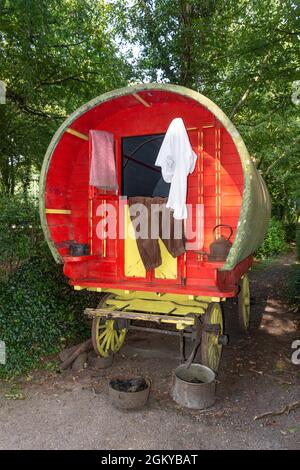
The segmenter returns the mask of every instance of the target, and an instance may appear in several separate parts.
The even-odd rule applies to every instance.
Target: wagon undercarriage
[[[193,363],[200,348],[202,363],[217,371],[223,346],[227,344],[227,336],[223,334],[223,317],[220,298],[163,294],[137,292],[123,293],[105,293],[97,309],[86,308],[85,313],[92,321],[92,339],[95,352],[102,357],[106,357],[119,351],[123,344],[128,330],[141,330],[154,331],[158,333],[178,335],[180,339],[181,362]],[[186,356],[186,340],[189,340],[189,352]],[[150,328],[153,323],[161,327],[155,328]],[[148,326],[138,326],[139,322],[142,322]]]

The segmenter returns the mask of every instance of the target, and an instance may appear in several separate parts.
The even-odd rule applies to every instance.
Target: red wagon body
[[[240,135],[231,122],[216,105],[202,95],[178,86],[151,84],[126,88],[102,95],[88,103],[72,114],[58,130],[47,151],[42,172],[40,209],[44,233],[56,261],[64,264],[64,272],[76,289],[87,288],[112,292],[169,294],[202,297],[220,299],[237,295],[241,278],[251,266],[253,254],[262,241],[267,227],[270,211],[270,201],[266,187],[251,160]],[[111,203],[119,215],[116,219],[116,232],[123,223],[124,207],[127,203],[124,190],[125,166],[130,160],[130,149],[135,151],[135,160],[140,155],[152,157],[157,155],[160,143],[159,137],[164,135],[171,120],[181,116],[187,129],[190,141],[197,158],[195,169],[188,179],[187,203],[192,207],[203,204],[203,241],[197,250],[193,249],[173,260],[166,258],[162,270],[144,271],[138,261],[138,254],[132,243],[119,237],[102,240],[97,235],[97,228],[100,220],[99,207]],[[113,133],[119,190],[114,194],[89,186],[90,159],[89,130],[106,130]],[[221,223],[233,228],[232,246],[226,260],[212,262],[204,255],[195,251],[208,252],[214,239],[213,228]],[[69,247],[72,242],[88,245],[88,254],[81,256],[71,256]],[[147,163],[140,172],[137,167],[135,176],[138,184],[147,179]],[[226,229],[218,228],[217,235],[225,234]],[[196,220],[189,220],[193,227]]]

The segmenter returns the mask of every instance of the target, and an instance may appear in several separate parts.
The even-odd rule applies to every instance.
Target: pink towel
[[[115,191],[118,189],[118,185],[116,171],[116,166],[114,152],[114,139],[112,133],[106,131],[90,130],[90,146],[91,156],[90,179],[89,185],[106,190]]]

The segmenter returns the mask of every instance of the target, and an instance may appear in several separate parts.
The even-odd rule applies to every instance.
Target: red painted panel
[[[230,217],[236,216],[238,220],[238,218],[240,211],[240,207],[236,206],[223,206],[222,209],[222,218],[229,216]]]
[[[242,175],[241,165],[238,163],[230,163],[226,164],[222,162],[221,170],[221,174],[223,175],[227,175],[228,174],[232,176],[233,175]]]
[[[70,215],[58,214],[47,214],[46,217],[47,219],[48,227],[64,225],[69,225],[71,222]]]
[[[52,240],[56,242],[69,241],[73,239],[73,228],[72,226],[68,224],[69,225],[63,225],[51,226],[51,234]]]
[[[215,220],[216,219],[207,217],[205,220],[205,228],[211,230],[215,227]],[[229,225],[234,228],[236,227],[237,221],[237,217],[226,217],[226,223]],[[224,215],[222,213],[222,219],[224,218]],[[222,222],[225,222],[222,220]]]
[[[243,175],[241,174],[237,175],[223,174],[221,177],[221,187],[224,185],[243,185]],[[204,180],[204,186],[210,186],[215,184],[215,176],[213,175],[205,175]]]

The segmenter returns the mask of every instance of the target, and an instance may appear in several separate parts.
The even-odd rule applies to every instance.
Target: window
[[[165,134],[128,137],[122,139],[122,194],[128,197],[133,196],[146,196],[150,197],[155,196],[167,197],[169,193],[170,185],[163,180],[160,167],[155,166],[155,162]]]

